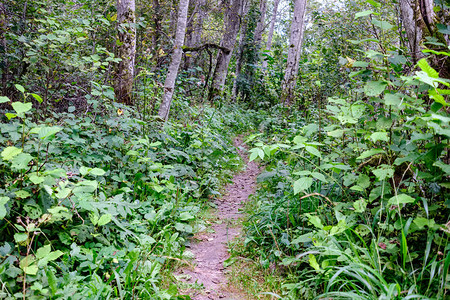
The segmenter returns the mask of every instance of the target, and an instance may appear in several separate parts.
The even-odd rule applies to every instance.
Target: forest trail
[[[186,291],[195,300],[218,299],[245,299],[245,297],[228,285],[223,263],[229,256],[227,249],[227,243],[241,234],[242,228],[241,223],[239,220],[242,215],[240,211],[250,195],[254,192],[256,185],[256,177],[260,170],[255,162],[248,162],[248,158],[241,139],[238,138],[233,142],[245,164],[245,169],[234,176],[233,183],[226,186],[226,192],[224,196],[215,200],[217,208],[214,214],[214,219],[213,223],[207,232],[201,232],[196,234],[191,242],[190,251],[194,254],[194,258],[193,262],[194,268],[184,268],[176,277],[190,285],[203,285],[203,289],[195,289],[191,288]]]

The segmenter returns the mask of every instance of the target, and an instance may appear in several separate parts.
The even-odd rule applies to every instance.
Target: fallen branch
[[[211,48],[218,49],[222,51],[226,54],[228,54],[232,51],[228,49],[219,45],[212,43],[207,43],[197,47],[191,47],[183,46],[183,52],[197,52],[210,49]]]

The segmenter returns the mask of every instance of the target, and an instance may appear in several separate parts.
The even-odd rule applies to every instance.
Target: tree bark
[[[238,86],[238,82],[242,67],[242,61],[245,44],[245,40],[247,32],[247,22],[244,22],[241,27],[239,41],[239,46],[237,55],[236,60],[235,79],[234,80],[231,95],[231,102],[235,102],[237,95]],[[250,6],[248,2],[247,2],[245,3],[244,4],[243,11],[243,15],[247,15]]]
[[[161,118],[167,121],[168,118],[174,90],[176,79],[182,56],[186,28],[188,8],[189,6],[189,0],[180,0],[179,5],[179,10],[176,29],[175,42],[172,58],[168,71],[164,86],[164,94],[163,98],[158,114]]]
[[[134,73],[135,55],[136,51],[135,4],[135,0],[117,0],[118,39],[120,43],[117,48],[118,50],[118,57],[121,58],[117,69],[115,81],[115,95],[118,102],[128,105],[132,104],[132,90]]]
[[[285,106],[289,106],[293,102],[294,98],[294,92],[296,85],[297,81],[297,77],[299,65],[299,60],[301,53],[301,49],[303,37],[303,28],[304,20],[306,9],[306,4],[307,0],[295,0],[294,12],[292,21],[290,29],[290,40],[288,52],[287,64],[284,78],[282,84],[282,101]]]
[[[267,7],[267,3],[266,0],[260,0],[260,9],[259,7],[260,13],[260,18],[258,21],[255,31],[254,41],[256,46],[259,47],[261,43],[262,39],[262,37],[265,27],[265,19]]]
[[[210,101],[222,93],[224,86],[228,70],[228,68],[231,57],[236,41],[237,34],[238,34],[241,22],[241,12],[243,5],[243,0],[232,0],[230,5],[226,12],[226,20],[225,31],[221,42],[221,46],[226,48],[232,51],[228,54],[226,54],[222,51],[219,51],[216,62],[216,66],[213,75],[212,82],[208,97]]]
[[[423,56],[421,52],[420,46],[420,42],[422,38],[422,31],[420,27],[415,24],[418,19],[418,0],[399,0],[401,15],[403,25],[405,28],[406,35],[408,40],[408,44],[414,64]]]
[[[275,0],[274,2],[274,6],[273,8],[271,21],[268,34],[267,36],[266,51],[270,51],[271,49],[274,31],[276,20],[277,15],[278,7],[280,0]],[[264,59],[262,65],[263,69],[267,69],[267,66],[268,64],[266,59]]]
[[[191,48],[200,46],[202,41],[201,40],[204,19],[206,18],[206,12],[205,10],[206,0],[198,0],[198,1],[194,10],[192,13],[192,19],[187,26],[188,27],[186,35],[186,39],[185,43],[187,47],[191,47]],[[185,56],[184,68],[185,70],[189,69],[194,60],[196,59],[197,53]]]

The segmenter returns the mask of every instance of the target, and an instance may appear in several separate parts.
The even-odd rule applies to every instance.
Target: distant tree
[[[184,41],[186,32],[187,18],[189,4],[189,0],[180,0],[179,5],[177,22],[175,40],[174,49],[168,71],[164,86],[164,94],[163,98],[158,114],[160,117],[166,121],[168,118],[173,95],[176,79],[182,56],[183,50]]]
[[[202,35],[204,19],[206,18],[207,13],[205,8],[206,4],[206,0],[199,0],[195,1],[190,1],[192,10],[187,26],[185,44],[188,47],[197,47],[201,46],[202,38],[201,40]],[[189,55],[186,55],[184,65],[185,70],[189,69],[195,58],[199,54],[194,52]]]
[[[293,17],[290,29],[290,39],[288,51],[288,55],[286,68],[284,77],[282,85],[282,101],[285,105],[289,105],[293,102],[294,90],[296,86],[297,81],[297,77],[299,66],[299,60],[301,53],[301,49],[303,37],[303,30],[304,20],[306,9],[306,4],[307,0],[295,0],[294,11]]]
[[[278,7],[280,0],[275,0],[272,12],[271,20],[268,33],[267,35],[266,50],[266,51],[270,51],[271,50],[272,42],[274,31],[276,20],[277,15]],[[267,60],[263,60],[262,66],[264,70],[265,69],[267,68]]]
[[[223,37],[220,46],[230,50],[228,54],[220,49],[217,57],[215,70],[214,70],[211,87],[209,93],[208,99],[211,100],[220,94],[223,90],[228,70],[228,68],[232,53],[235,46],[237,36],[241,24],[242,10],[244,0],[231,0],[231,4],[227,8],[225,16],[225,27]]]
[[[122,59],[118,65],[114,85],[116,99],[120,102],[128,105],[132,104],[132,91],[134,71],[136,47],[136,29],[135,25],[136,21],[135,12],[135,0],[117,0],[118,39],[119,42],[117,46],[118,56]]]

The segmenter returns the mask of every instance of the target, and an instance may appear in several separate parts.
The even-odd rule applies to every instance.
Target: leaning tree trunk
[[[290,29],[290,40],[288,52],[287,64],[284,78],[282,84],[282,101],[284,105],[289,106],[293,102],[294,98],[294,92],[296,85],[297,81],[297,77],[299,65],[299,60],[301,52],[301,48],[303,37],[303,30],[304,18],[306,10],[306,0],[295,0],[294,13]]]
[[[227,55],[224,51],[219,51],[216,62],[216,66],[213,75],[212,82],[208,98],[210,101],[222,93],[224,86],[232,53],[235,45],[237,35],[239,31],[241,20],[240,12],[241,12],[243,4],[243,0],[232,0],[232,2],[227,10],[226,15],[226,20],[225,31],[221,42],[221,46],[230,50],[230,51]]]
[[[173,94],[177,75],[182,56],[182,48],[184,44],[185,32],[186,30],[187,16],[189,4],[189,0],[180,0],[179,5],[179,12],[177,22],[175,40],[174,51],[172,56],[172,60],[170,64],[164,86],[164,94],[163,98],[158,114],[161,118],[167,121],[169,114]]]
[[[280,0],[275,0],[274,2],[274,6],[273,8],[271,21],[268,34],[267,36],[266,51],[270,51],[271,49],[273,36],[276,20],[277,15],[278,7]],[[263,69],[266,69],[268,64],[266,59],[264,59],[262,65]]]
[[[117,0],[118,37],[119,45],[117,46],[118,56],[121,60],[119,63],[116,74],[114,86],[116,99],[120,102],[128,105],[132,104],[132,92],[135,58],[136,49],[135,8],[135,0]]]

